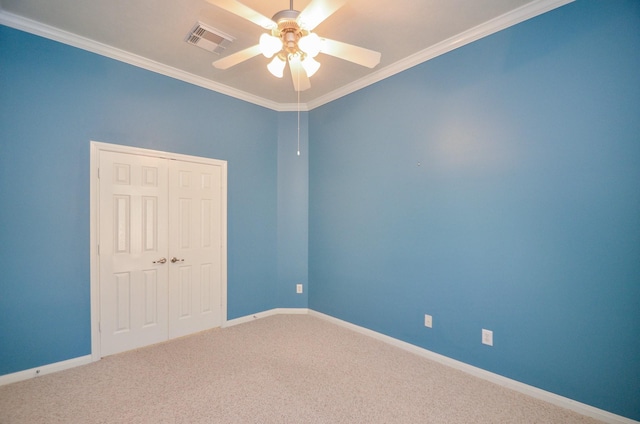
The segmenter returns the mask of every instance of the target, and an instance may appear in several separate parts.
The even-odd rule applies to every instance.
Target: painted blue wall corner
[[[277,294],[279,307],[286,308],[308,308],[308,170],[309,162],[308,139],[308,113],[283,112],[278,114],[278,285]],[[303,294],[296,293],[296,284],[303,284]],[[300,155],[297,154],[299,147]]]
[[[310,185],[309,248],[310,308],[516,380],[633,419],[640,420],[640,78],[640,2],[580,0],[480,40],[311,111],[310,118]],[[481,329],[494,330],[494,347],[481,345]],[[424,313],[433,315],[434,328],[424,328]]]

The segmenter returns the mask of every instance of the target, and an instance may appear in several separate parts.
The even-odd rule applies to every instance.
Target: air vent
[[[197,46],[213,53],[219,54],[235,39],[223,32],[199,22],[198,21],[184,40],[188,43]]]

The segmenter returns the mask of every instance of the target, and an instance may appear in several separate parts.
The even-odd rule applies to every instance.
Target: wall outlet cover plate
[[[493,346],[493,332],[490,330],[482,329],[482,343],[486,345]]]

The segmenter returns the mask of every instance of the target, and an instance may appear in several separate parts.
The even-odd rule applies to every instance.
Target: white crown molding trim
[[[497,17],[427,48],[408,57],[383,68],[377,71],[307,103],[308,109],[310,110],[340,98],[427,61],[485,37],[572,2],[576,0],[536,0],[512,11]]]
[[[0,376],[0,386],[18,382],[45,375],[73,368],[93,362],[92,355],[87,355],[85,356],[79,357],[38,367]]]
[[[309,310],[309,315],[325,320],[356,332],[373,338],[425,358],[464,372],[471,375],[532,397],[578,413],[582,415],[594,418],[610,424],[638,424],[639,422],[559,395],[520,382],[436,353],[409,343],[394,338],[314,310]]]
[[[575,0],[536,0],[519,8],[495,18],[390,65],[338,89],[305,103],[298,104],[294,103],[279,103],[218,83],[107,45],[4,11],[0,8],[0,24],[24,31],[95,53],[157,73],[279,112],[308,111],[354,92],[422,63],[482,38],[574,1]]]
[[[300,103],[300,106],[296,103],[283,103],[279,105],[278,111],[281,112],[298,112],[296,111],[304,112],[308,112],[309,110],[308,105],[304,103]]]
[[[236,89],[149,59],[69,32],[22,17],[0,9],[0,24],[72,46],[147,70],[226,95],[273,110],[280,111],[281,104]]]

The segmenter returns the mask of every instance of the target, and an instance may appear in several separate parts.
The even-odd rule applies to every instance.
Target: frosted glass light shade
[[[307,54],[307,56],[313,58],[318,55],[322,47],[322,41],[318,35],[314,33],[311,33],[301,38],[298,42],[298,46],[301,50]]]
[[[275,54],[279,52],[282,48],[282,41],[278,38],[266,33],[263,33],[260,38],[259,41],[260,50],[265,57],[270,58]]]
[[[286,61],[279,57],[280,56],[275,56],[271,62],[267,65],[267,67],[271,74],[275,76],[275,77],[282,78],[283,76],[283,71],[286,64]]]
[[[305,71],[308,77],[310,77],[314,75],[317,71],[321,65],[321,64],[311,57],[307,56],[301,63],[301,64]]]

